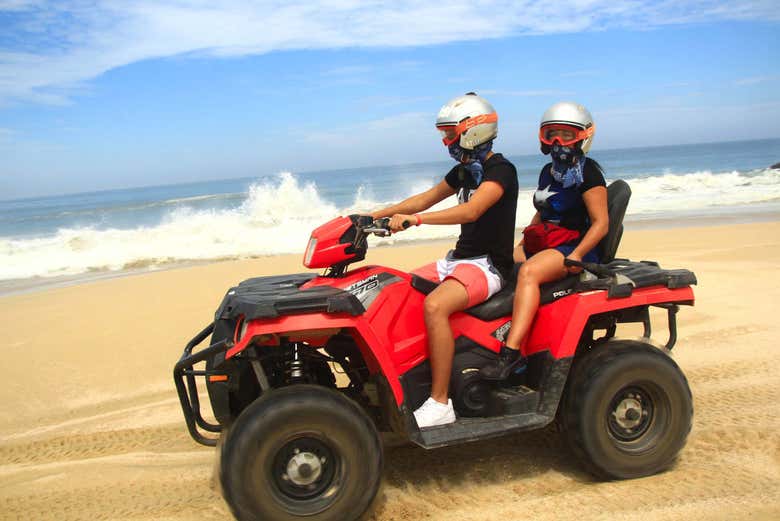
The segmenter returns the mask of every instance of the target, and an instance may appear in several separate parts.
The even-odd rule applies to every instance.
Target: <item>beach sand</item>
[[[653,230],[627,228],[619,254],[636,260],[652,259],[669,268],[686,267],[698,274],[696,307],[683,307],[678,315],[679,339],[673,355],[689,379],[695,405],[694,428],[677,464],[666,473],[632,481],[598,482],[580,469],[553,429],[514,435],[494,440],[429,451],[406,445],[387,447],[383,484],[370,518],[377,520],[604,519],[649,520],[686,519],[780,519],[780,323],[777,312],[780,294],[780,222]],[[213,483],[214,450],[196,444],[187,434],[170,374],[187,340],[209,322],[226,288],[248,277],[301,271],[300,256],[281,256],[194,266],[98,281],[0,298],[0,321],[4,334],[0,396],[0,519],[39,520],[121,519],[146,520],[232,519]],[[368,253],[370,261],[409,269],[433,259],[447,251],[444,243],[377,248]],[[665,330],[657,324],[658,342],[666,342]]]

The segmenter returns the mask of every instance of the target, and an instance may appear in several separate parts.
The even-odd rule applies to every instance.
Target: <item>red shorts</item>
[[[448,279],[455,279],[464,286],[468,295],[468,308],[485,301],[501,289],[504,280],[492,265],[487,257],[481,257],[469,259],[456,259],[448,255],[447,257],[413,270],[414,274],[436,282],[441,282]]]

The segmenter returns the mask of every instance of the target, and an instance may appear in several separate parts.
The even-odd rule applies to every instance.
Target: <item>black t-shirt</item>
[[[501,185],[504,192],[499,200],[474,222],[461,224],[461,233],[452,256],[459,259],[489,255],[494,265],[507,279],[513,266],[512,256],[518,191],[517,173],[514,165],[497,152],[482,164],[484,172],[482,182],[493,181]],[[457,165],[445,176],[445,180],[457,193],[459,204],[466,203],[478,187],[470,173],[461,165]]]
[[[542,221],[554,223],[566,228],[580,231],[584,233],[590,226],[590,221],[582,194],[597,186],[606,186],[606,184],[601,167],[595,160],[587,158],[583,170],[583,182],[580,186],[575,185],[565,188],[553,178],[551,172],[552,164],[549,163],[543,167],[539,177],[538,190],[534,193],[533,202],[535,207],[540,213]]]

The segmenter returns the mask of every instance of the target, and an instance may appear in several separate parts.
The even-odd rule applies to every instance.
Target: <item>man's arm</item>
[[[495,181],[485,181],[478,188],[467,202],[448,209],[427,213],[419,214],[420,223],[445,225],[446,224],[461,224],[473,222],[480,218],[484,213],[500,199],[504,192],[503,186]],[[394,215],[390,223],[390,228],[394,231],[402,231],[404,220],[416,225],[417,219],[412,215],[398,213]]]
[[[396,214],[413,214],[421,212],[429,208],[450,196],[455,194],[455,190],[446,181],[442,180],[437,185],[426,191],[408,198],[399,203],[381,210],[376,211],[371,214],[374,219],[378,219],[392,216]]]

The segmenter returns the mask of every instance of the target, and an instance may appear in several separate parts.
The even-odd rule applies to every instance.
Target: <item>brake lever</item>
[[[389,227],[390,218],[384,218],[375,220],[372,227],[363,228],[363,232],[367,234],[372,233],[380,237],[385,237],[390,236],[392,232]],[[402,225],[404,229],[408,229],[412,224],[409,220],[405,220]]]
[[[389,229],[377,227],[373,227],[371,228],[363,228],[363,232],[367,234],[371,234],[372,233],[380,237],[386,237],[392,234]]]

